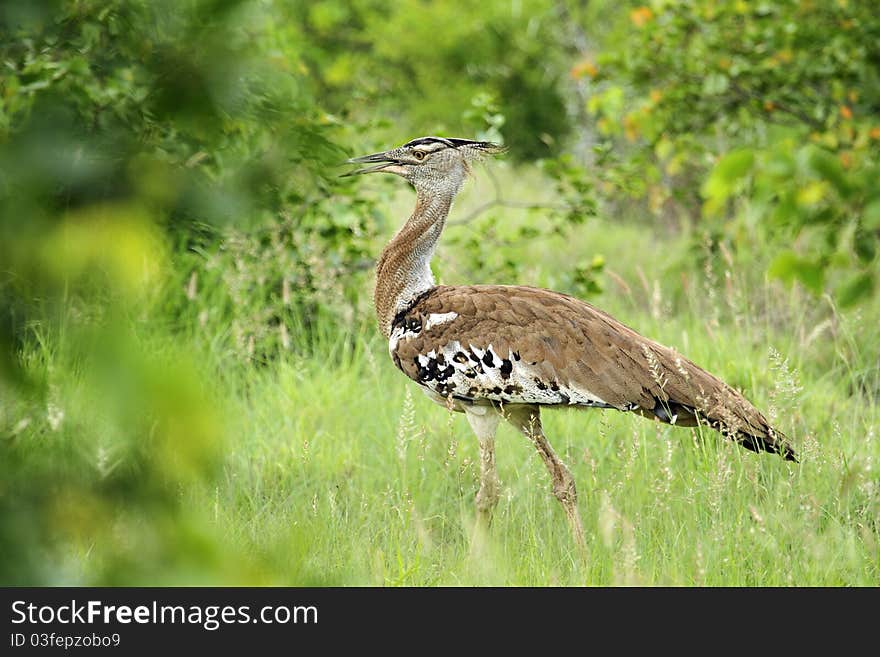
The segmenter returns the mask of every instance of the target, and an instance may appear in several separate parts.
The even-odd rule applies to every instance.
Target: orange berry
[[[853,118],[853,113],[851,109],[846,105],[842,105],[840,108],[840,114],[844,119],[849,120]]]
[[[630,21],[637,27],[642,27],[653,18],[653,13],[650,8],[643,6],[633,9],[630,13]]]
[[[595,78],[598,73],[598,69],[592,61],[584,60],[577,63],[570,69],[570,76],[574,79],[579,79],[585,76],[589,76],[591,78]]]

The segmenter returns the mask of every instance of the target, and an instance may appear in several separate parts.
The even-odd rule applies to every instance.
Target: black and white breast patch
[[[572,405],[611,408],[608,404],[597,395],[579,387],[567,385],[543,375],[533,366],[523,361],[517,352],[511,350],[505,355],[498,354],[490,344],[485,349],[472,344],[466,345],[456,341],[415,356],[413,364],[416,368],[418,382],[438,395],[445,398],[450,397],[464,401],[488,400],[506,403],[522,403],[552,405]]]

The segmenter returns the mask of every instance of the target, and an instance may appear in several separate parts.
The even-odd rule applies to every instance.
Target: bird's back
[[[671,349],[646,338],[604,312],[583,301],[564,294],[530,287],[489,285],[483,286],[437,286],[427,291],[393,321],[389,348],[395,364],[408,376],[439,396],[473,404],[528,404],[609,408],[633,412],[668,423],[689,426],[703,423],[730,436],[751,450],[777,452],[793,460],[794,452],[758,409],[731,387]]]

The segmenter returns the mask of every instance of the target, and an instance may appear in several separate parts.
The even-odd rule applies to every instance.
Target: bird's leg
[[[477,436],[479,442],[480,462],[480,487],[476,497],[477,517],[478,525],[486,531],[489,527],[494,509],[499,499],[499,491],[500,485],[496,470],[495,457],[495,436],[500,417],[494,408],[487,406],[465,406],[465,413],[470,425]]]
[[[556,454],[543,432],[540,417],[540,409],[536,406],[514,406],[505,408],[504,413],[505,418],[531,440],[551,475],[553,493],[562,506],[566,514],[576,543],[583,554],[587,551],[583,527],[577,504],[577,493],[574,479],[569,470]]]

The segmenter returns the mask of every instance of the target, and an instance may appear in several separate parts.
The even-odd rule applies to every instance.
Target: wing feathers
[[[479,403],[504,402],[612,407],[631,411],[666,422],[691,426],[700,421],[729,435],[749,449],[772,451],[793,459],[795,454],[757,409],[731,387],[671,349],[650,340],[587,303],[559,293],[521,286],[439,286],[420,298],[414,306],[396,321],[405,328],[391,355],[407,375],[437,393]],[[425,377],[433,371],[425,359],[432,350],[451,365],[438,368],[439,376]],[[454,319],[417,331],[406,331],[406,326],[425,327],[425,318],[431,315],[453,315]],[[461,344],[467,348],[466,364],[457,362],[455,358]]]

